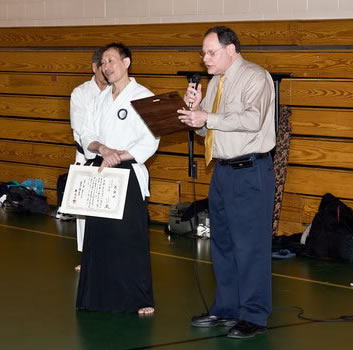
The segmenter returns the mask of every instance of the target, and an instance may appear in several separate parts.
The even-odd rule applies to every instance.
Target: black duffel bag
[[[315,257],[326,258],[330,258],[336,260],[341,260],[353,262],[353,210],[337,198],[328,192],[322,198],[318,211],[315,216],[312,223],[309,235],[305,243],[305,251],[307,255]]]
[[[46,197],[38,194],[32,189],[28,188],[24,186],[14,186],[9,188],[6,195],[6,199],[4,202],[4,206],[7,208],[11,208],[17,211],[37,213],[47,213],[49,210],[49,206]]]

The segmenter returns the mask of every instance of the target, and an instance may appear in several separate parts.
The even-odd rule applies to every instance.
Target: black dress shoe
[[[205,314],[207,315],[196,316],[192,318],[192,323],[191,321],[192,326],[199,327],[208,327],[223,326],[230,327],[234,326],[237,322],[235,319],[223,318],[217,316],[211,315]]]
[[[247,321],[238,321],[236,325],[231,328],[228,333],[228,337],[235,338],[250,338],[255,336],[255,335],[264,333],[268,331],[267,327],[257,325],[251,322]]]

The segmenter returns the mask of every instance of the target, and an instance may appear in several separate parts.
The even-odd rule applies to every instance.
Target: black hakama
[[[131,169],[130,173],[124,213],[122,220],[93,217],[87,217],[86,222],[80,276],[77,295],[76,308],[94,311],[123,312],[135,312],[142,307],[154,307],[149,246],[148,216],[147,211],[147,202],[143,200],[138,182],[134,171],[131,165],[132,161],[120,163],[117,167]]]

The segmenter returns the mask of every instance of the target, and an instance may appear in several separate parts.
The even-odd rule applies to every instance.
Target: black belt
[[[76,142],[75,141],[76,148],[78,152],[84,155],[84,151],[81,145],[80,145]]]
[[[225,166],[231,166],[234,168],[243,168],[252,167],[254,158],[255,159],[260,159],[265,158],[269,156],[269,152],[265,152],[267,153],[253,153],[233,158],[229,159],[217,159],[217,161],[220,165]]]

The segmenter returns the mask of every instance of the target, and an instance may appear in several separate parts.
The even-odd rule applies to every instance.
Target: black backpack
[[[6,195],[6,199],[4,202],[4,206],[7,208],[11,208],[17,210],[15,211],[38,213],[45,213],[49,211],[49,206],[46,197],[38,194],[32,189],[27,188],[23,186],[15,186],[9,188]]]
[[[313,220],[309,235],[305,242],[306,250],[306,254],[313,257],[330,258],[336,260],[343,260],[353,262],[353,210],[330,193],[328,193],[323,196],[319,206],[319,208]]]
[[[168,219],[168,233],[172,233],[184,235],[191,234],[196,230],[199,223],[204,223],[208,217],[208,198],[199,200],[192,203],[188,202],[181,202],[177,204],[171,206]]]

